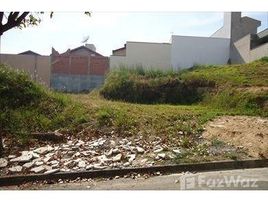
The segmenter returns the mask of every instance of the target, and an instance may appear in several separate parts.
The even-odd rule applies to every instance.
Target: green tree
[[[25,28],[29,26],[34,26],[38,25],[41,21],[40,15],[44,14],[44,12],[0,12],[0,36],[7,31],[17,27],[21,28]],[[83,13],[89,16],[92,14],[89,12],[85,12]],[[50,18],[52,18],[54,13],[55,12],[50,12]]]

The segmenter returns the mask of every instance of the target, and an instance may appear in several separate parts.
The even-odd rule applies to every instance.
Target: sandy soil
[[[224,116],[216,119],[206,124],[205,129],[203,136],[208,139],[218,138],[218,139],[236,146],[244,149],[251,156],[255,158],[268,158],[268,118],[253,117],[245,116]]]

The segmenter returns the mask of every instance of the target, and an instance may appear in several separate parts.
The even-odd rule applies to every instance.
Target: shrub
[[[54,130],[60,128],[71,128],[78,124],[86,121],[86,116],[83,108],[80,104],[72,102],[68,97],[62,94],[53,92],[34,82],[30,78],[26,73],[6,66],[0,65],[0,107],[1,111],[0,116],[0,133],[12,134],[23,140],[27,140],[29,133],[36,131],[43,131]]]
[[[130,102],[141,103],[161,103],[184,104],[189,104],[194,103],[200,101],[203,97],[204,92],[203,88],[213,88],[215,84],[211,81],[208,81],[202,78],[196,79],[191,79],[183,80],[178,76],[179,72],[170,71],[150,70],[146,70],[142,68],[130,69],[124,68],[120,68],[110,72],[100,92],[104,97],[108,99],[121,100]]]

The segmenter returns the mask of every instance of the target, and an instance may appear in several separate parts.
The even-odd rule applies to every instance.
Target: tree
[[[34,26],[38,25],[41,21],[40,15],[44,14],[44,12],[0,12],[0,37],[7,31],[13,28],[17,27],[21,28],[25,28],[29,26]],[[84,12],[84,14],[89,16],[92,14],[89,12]],[[50,18],[52,18],[54,13],[55,12],[50,12]]]

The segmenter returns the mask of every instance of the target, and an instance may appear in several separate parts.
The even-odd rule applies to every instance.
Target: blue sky
[[[42,20],[41,24],[36,27],[31,27],[24,29],[14,29],[7,32],[2,36],[1,43],[1,53],[19,53],[27,50],[31,50],[44,55],[50,55],[52,46],[61,53],[70,48],[74,48],[82,45],[81,41],[85,36],[89,35],[88,43],[94,43],[98,52],[106,56],[110,55],[113,49],[122,47],[126,41],[168,42],[170,41],[171,35],[209,36],[222,26],[223,22],[223,13],[219,12],[134,12],[130,13],[124,12],[110,12],[112,13],[102,12],[92,13],[91,18],[79,12],[60,12],[55,14],[51,20],[47,14],[41,16]],[[242,14],[262,21],[262,26],[258,29],[260,31],[268,27],[268,12],[244,12]]]

